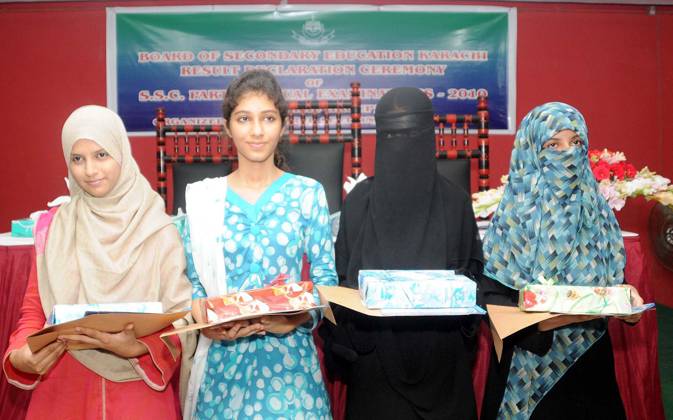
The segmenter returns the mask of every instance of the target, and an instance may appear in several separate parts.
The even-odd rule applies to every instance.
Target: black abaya
[[[336,263],[341,285],[356,288],[359,269],[455,269],[473,278],[480,278],[482,266],[481,246],[469,196],[460,188],[440,176],[436,170],[434,154],[434,126],[430,101],[418,89],[400,88],[385,94],[376,109],[377,132],[376,177],[361,183],[348,195],[342,210],[340,229],[336,246]],[[473,317],[419,317],[373,318],[344,309],[337,312],[338,327],[325,326],[322,332],[326,342],[326,359],[331,373],[341,375],[348,386],[346,414],[351,419],[389,418],[466,419],[476,418],[476,408],[470,372],[474,353],[477,319]]]

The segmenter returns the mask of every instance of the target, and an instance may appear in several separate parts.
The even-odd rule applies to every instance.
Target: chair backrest
[[[166,123],[166,116],[164,108],[158,108],[156,115],[156,144],[157,170],[158,176],[156,188],[166,203],[166,209],[174,215],[179,207],[185,210],[185,202],[184,195],[186,184],[210,177],[220,177],[229,174],[233,169],[236,159],[236,151],[232,140],[227,137],[222,124],[204,125],[172,125]],[[169,184],[172,188],[172,196],[173,200],[169,203]]]
[[[290,172],[319,180],[325,189],[331,214],[341,210],[343,175],[357,176],[361,171],[360,83],[352,82],[349,101],[294,101],[288,103],[288,117],[286,133],[283,138],[287,144],[283,151]],[[184,191],[187,184],[204,178],[225,176],[236,167],[237,155],[233,141],[226,136],[223,125],[167,125],[164,108],[159,108],[156,114],[158,191],[166,203],[167,211],[175,213],[180,206],[184,210]],[[351,155],[349,171],[344,168],[344,150],[349,142]],[[169,203],[169,186],[172,186],[173,203]]]
[[[454,183],[464,188],[467,192],[471,194],[471,159],[477,159],[478,177],[478,186],[479,192],[490,189],[489,178],[489,147],[488,143],[489,135],[488,123],[489,119],[488,104],[487,97],[479,96],[477,103],[477,109],[475,114],[457,114],[435,115],[436,133],[436,154],[438,171]],[[476,148],[472,146],[470,139],[470,128],[476,128],[477,140]]]
[[[322,184],[326,193],[331,214],[341,210],[343,175],[357,176],[361,170],[360,84],[354,81],[351,85],[350,101],[294,101],[288,103],[288,118],[286,139],[288,143],[284,152],[290,172],[316,179]],[[344,175],[344,156],[345,146],[349,142],[351,150],[351,164],[349,170]]]
[[[321,183],[325,189],[330,213],[340,211],[342,199],[341,187],[343,179],[344,143],[333,143],[331,144],[289,144],[284,151],[289,171],[296,174],[306,176],[315,179]]]

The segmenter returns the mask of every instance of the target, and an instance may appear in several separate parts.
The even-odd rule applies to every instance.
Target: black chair
[[[294,101],[288,103],[288,116],[286,140],[288,144],[283,152],[290,172],[315,179],[321,183],[325,190],[331,214],[341,210],[344,171],[348,175],[357,176],[361,169],[361,157],[360,138],[361,134],[360,115],[360,84],[354,81],[351,85],[351,101]],[[344,167],[344,153],[349,142],[351,150],[351,164],[349,170]]]
[[[284,152],[285,154],[289,171],[295,174],[309,177],[314,179],[321,183],[325,189],[330,212],[331,214],[341,210],[342,196],[341,190],[343,182],[344,144],[333,143],[331,144],[292,144],[288,145]]]
[[[478,190],[482,191],[490,189],[489,176],[489,148],[488,143],[489,135],[488,124],[489,118],[487,97],[479,96],[477,103],[477,114],[457,114],[435,115],[434,119],[436,126],[436,149],[437,167],[440,174],[471,193],[471,159],[478,159]],[[476,128],[478,146],[474,149],[470,143],[470,127]],[[459,126],[462,133],[458,134]]]
[[[173,192],[172,213],[175,214],[179,208],[186,212],[185,192],[187,184],[199,181],[208,178],[222,177],[227,175],[232,172],[233,161],[225,160],[219,164],[207,163],[202,162],[189,164],[185,163],[174,163],[172,167],[173,179]]]
[[[224,134],[223,125],[219,124],[209,125],[174,125],[166,124],[166,116],[163,108],[158,108],[156,116],[157,170],[158,174],[156,189],[165,201],[167,213],[176,214],[179,207],[185,211],[185,188],[187,184],[207,178],[226,176],[234,169],[236,158],[236,152],[232,141]]]

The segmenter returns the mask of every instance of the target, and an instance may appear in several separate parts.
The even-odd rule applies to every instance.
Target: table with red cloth
[[[0,355],[4,355],[8,345],[9,338],[17,323],[27,285],[34,254],[32,244],[22,246],[0,246],[0,307],[3,315],[0,319]],[[24,419],[31,392],[19,389],[9,384],[3,374],[0,384],[0,418],[7,419]]]
[[[615,360],[615,369],[628,419],[633,420],[646,419],[663,420],[664,416],[661,398],[658,363],[658,330],[655,310],[644,313],[638,325],[630,326],[615,319],[610,320],[609,329]],[[0,354],[4,354],[9,337],[17,322],[32,262],[32,246],[16,246],[12,247],[0,246],[0,298],[4,315],[0,324]],[[636,287],[646,303],[654,301],[654,291],[648,281],[648,273],[639,237],[626,237],[624,240],[627,258],[625,277],[629,283]],[[0,417],[23,420],[31,393],[9,385],[4,377],[0,382]],[[477,358],[473,371],[474,385],[479,408],[481,402],[492,345],[489,329],[485,320],[482,325]],[[346,391],[344,384],[327,382],[327,386],[332,402],[333,415],[336,420],[343,419]]]

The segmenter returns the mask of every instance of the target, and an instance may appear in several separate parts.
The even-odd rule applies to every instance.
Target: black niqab
[[[431,102],[424,93],[415,88],[397,88],[388,92],[378,103],[375,114],[377,127],[375,177],[357,185],[347,198],[342,209],[341,224],[336,246],[337,268],[342,285],[356,289],[359,269],[457,269],[475,278],[481,275],[482,261],[481,246],[469,197],[462,189],[440,176],[436,170],[433,113]],[[415,317],[377,318],[362,316],[351,311],[341,311],[339,323],[331,338],[343,357],[345,348],[352,349],[350,359],[355,360],[350,370],[347,415],[353,419],[373,415],[379,418],[386,413],[404,417],[405,413],[422,418],[474,418],[476,414],[470,374],[472,355],[466,330],[474,326],[474,319],[443,317]],[[394,398],[374,390],[373,386],[389,389]]]

